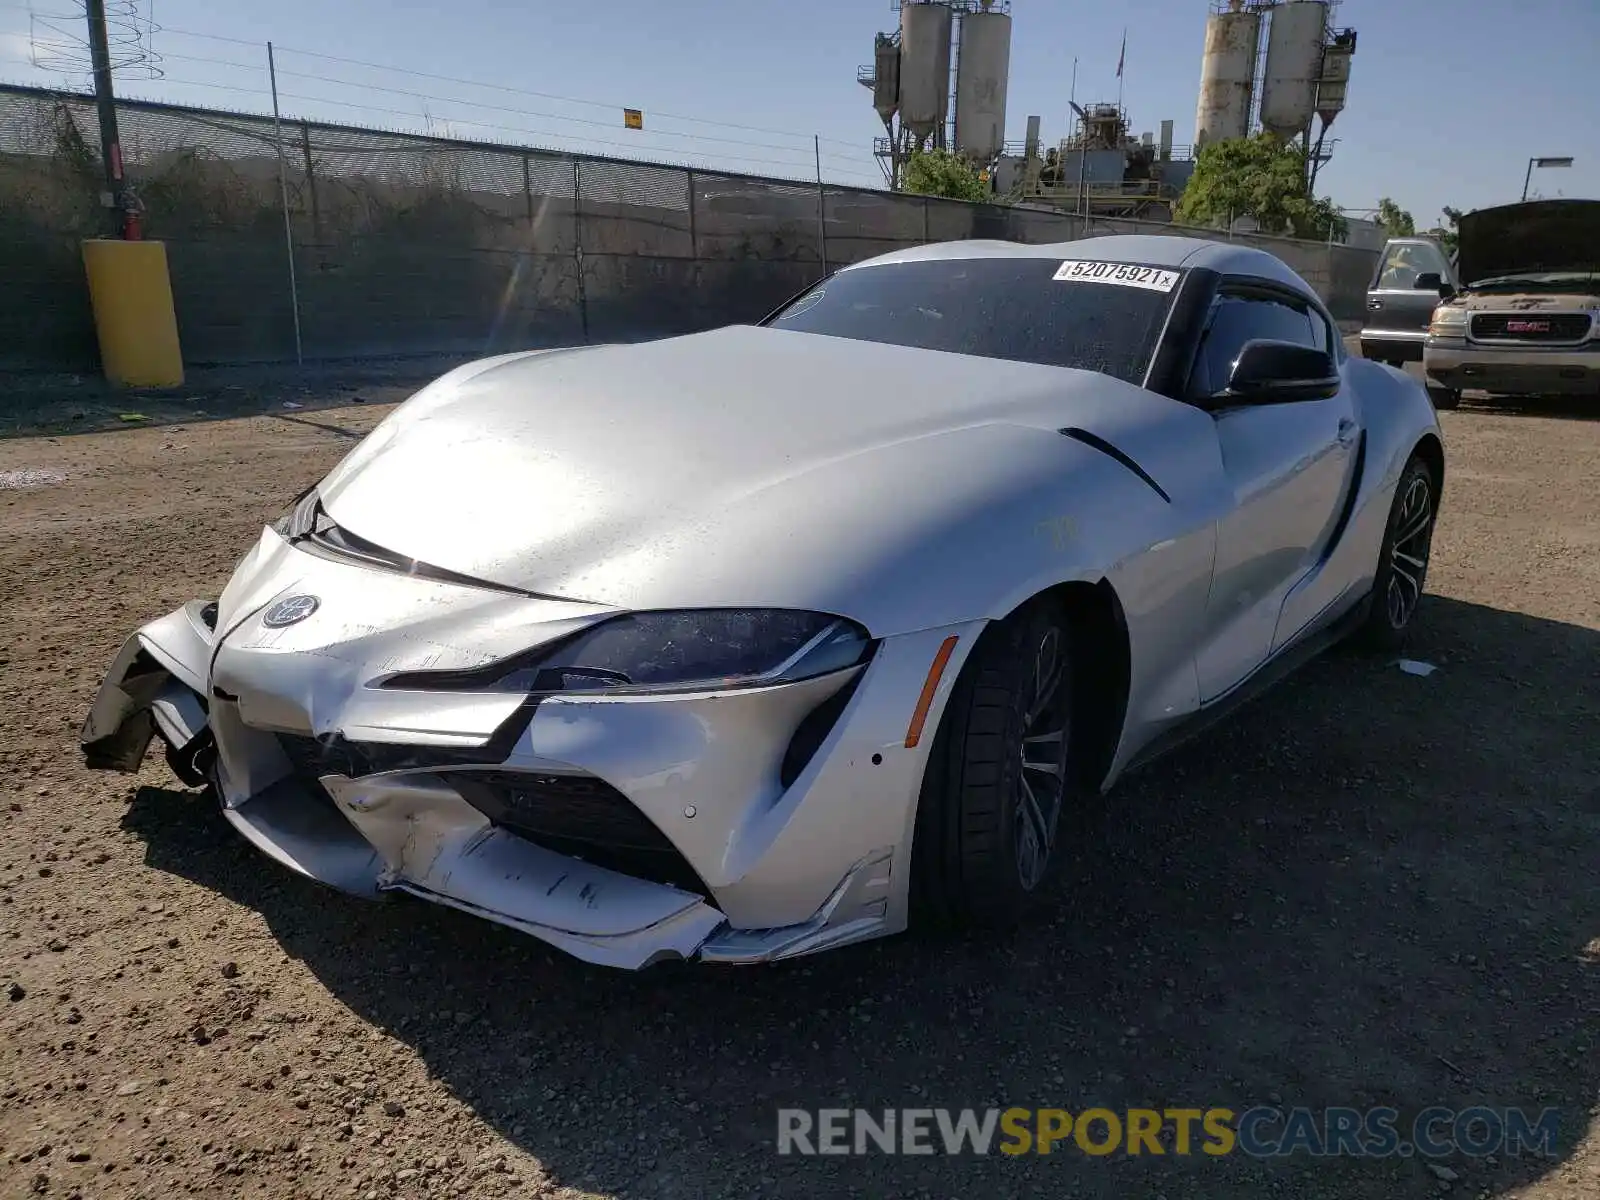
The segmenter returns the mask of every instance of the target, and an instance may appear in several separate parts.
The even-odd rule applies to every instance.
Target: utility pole
[[[303,351],[291,219],[287,191],[286,157],[283,146],[273,44],[269,41],[266,43],[273,108],[274,138],[278,152],[281,206],[283,213],[287,263],[297,365],[303,365]]]
[[[122,154],[118,132],[104,0],[85,0],[85,5],[101,142],[105,182],[111,213],[111,236],[119,238],[123,236],[123,195],[124,179]]]
[[[814,149],[816,169],[819,243],[819,253],[822,275],[825,279],[828,274],[827,241],[825,213],[825,191],[820,169],[820,135],[814,135]]]
[[[1069,105],[1081,120],[1081,131],[1078,148],[1079,164],[1076,208],[1080,214],[1081,220],[1079,236],[1087,236],[1089,209],[1086,193],[1086,158],[1088,150],[1088,116],[1085,110],[1074,101],[1069,100]]]

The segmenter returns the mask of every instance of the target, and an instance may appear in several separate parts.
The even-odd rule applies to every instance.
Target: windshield
[[[914,261],[842,270],[790,304],[767,322],[776,328],[963,354],[1099,372],[1141,385],[1158,342],[1182,272],[1133,264],[1104,264],[1041,258],[1008,257]],[[1080,278],[1057,278],[1070,273]]]

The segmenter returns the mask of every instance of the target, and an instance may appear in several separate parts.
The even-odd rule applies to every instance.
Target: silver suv
[[[1441,299],[1453,296],[1459,287],[1452,264],[1439,244],[1424,237],[1391,238],[1385,245],[1367,295],[1367,316],[1359,337],[1363,357],[1397,366],[1422,361],[1431,318]]]

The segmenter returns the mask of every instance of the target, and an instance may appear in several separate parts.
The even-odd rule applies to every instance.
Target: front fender
[[[695,526],[693,563],[654,549],[677,538],[658,530],[638,553],[611,559],[573,590],[634,588],[666,607],[757,606],[774,600],[854,618],[878,638],[1005,617],[1030,598],[1064,583],[1108,581],[1124,611],[1130,661],[1129,716],[1138,721],[1173,721],[1199,705],[1192,638],[1209,593],[1217,518],[1229,503],[1214,439],[1144,455],[1167,497],[1112,455],[1051,430],[998,424],[953,431],[872,450],[869,463],[854,457],[815,468],[745,497]]]
[[[1170,603],[1201,561],[1209,570],[1209,505],[1196,509],[1177,491],[1167,500],[1114,458],[1048,429],[991,424],[933,434],[872,449],[773,480],[710,511],[700,509],[636,531],[629,545],[563,582],[567,594],[614,596],[621,607],[755,607],[774,603],[849,616],[880,637],[1005,615],[1030,595],[1062,582],[1122,575],[1159,605]],[[1166,569],[1147,581],[1146,553],[1153,550],[1176,578],[1165,582]]]

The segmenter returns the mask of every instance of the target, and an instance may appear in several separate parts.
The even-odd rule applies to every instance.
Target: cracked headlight
[[[485,690],[539,694],[605,691],[609,694],[721,689],[791,682],[854,667],[869,657],[873,643],[865,630],[849,620],[826,614],[776,609],[706,609],[632,613],[610,618],[529,655],[462,672],[408,672],[384,679],[382,687],[418,690]]]

